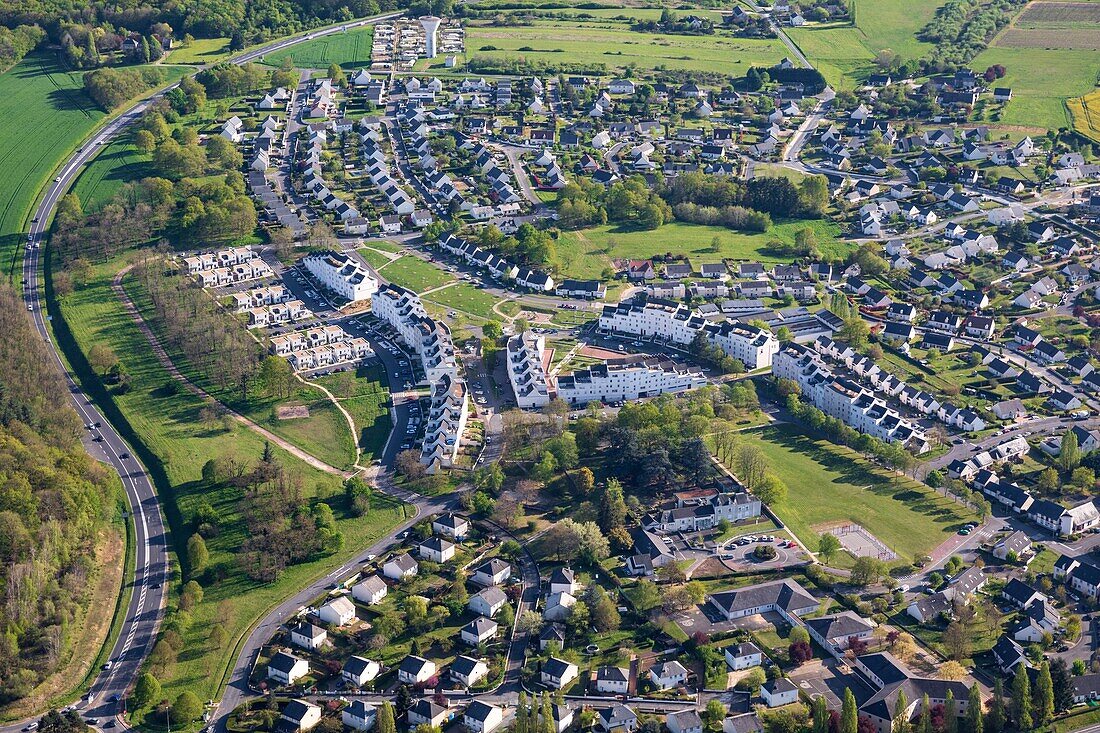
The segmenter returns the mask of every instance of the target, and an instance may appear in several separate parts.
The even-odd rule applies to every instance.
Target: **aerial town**
[[[170,733],[444,733],[979,733],[1100,731],[1100,124],[1100,5],[1082,0],[801,0],[796,3],[469,2],[140,4],[126,11],[95,0],[84,12],[32,1],[0,12],[0,103],[23,132],[0,136],[13,175],[0,244],[9,255],[9,285],[0,287],[7,348],[0,349],[0,733],[89,733],[114,729]]]

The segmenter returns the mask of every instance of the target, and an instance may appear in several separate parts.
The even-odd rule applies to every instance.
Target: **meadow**
[[[1008,72],[997,84],[1013,88],[1013,99],[1006,103],[1000,124],[1049,129],[1068,127],[1072,124],[1066,106],[1067,99],[1084,95],[1092,90],[1100,73],[1100,54],[1084,51],[1031,48],[1003,48],[995,43],[971,62],[972,68],[983,69],[994,64],[1002,64]]]
[[[230,39],[225,37],[213,38],[194,39],[186,48],[180,44],[169,52],[168,58],[172,63],[187,64],[206,64],[219,62],[229,57],[232,53],[229,47]]]
[[[224,569],[224,577],[206,586],[204,598],[192,611],[192,622],[184,635],[185,650],[163,680],[165,697],[173,699],[185,689],[195,692],[201,699],[216,699],[236,656],[236,645],[269,608],[345,561],[357,550],[380,538],[406,517],[405,506],[376,494],[370,513],[354,519],[339,498],[341,478],[315,469],[273,445],[273,455],[299,483],[307,501],[330,500],[348,548],[332,555],[288,568],[275,583],[261,584],[247,579],[235,562],[235,552],[247,535],[239,509],[240,491],[229,487],[211,486],[202,481],[202,467],[208,460],[233,456],[247,465],[256,462],[264,449],[263,437],[238,424],[206,426],[197,417],[205,402],[185,390],[165,390],[173,380],[152,354],[145,339],[110,288],[111,279],[123,261],[95,265],[89,284],[62,299],[54,325],[56,336],[86,390],[128,440],[155,480],[178,553],[191,533],[190,518],[200,502],[210,502],[221,519],[217,536],[207,540],[211,566]],[[132,376],[132,388],[125,394],[109,393],[90,372],[82,354],[99,342],[124,355],[126,369]],[[210,631],[219,624],[228,632],[228,641],[222,648],[210,641]]]
[[[287,57],[299,68],[325,69],[332,64],[337,64],[347,71],[370,67],[373,35],[373,26],[362,26],[340,33],[323,36],[265,56],[262,60],[264,64],[279,67]]]
[[[550,64],[576,64],[593,67],[603,65],[610,69],[620,69],[632,65],[644,68],[660,67],[743,76],[751,66],[772,66],[786,55],[784,46],[776,39],[741,39],[726,35],[698,36],[665,35],[633,32],[626,24],[540,20],[524,26],[506,27],[469,25],[466,43],[468,57],[507,58],[524,58],[529,61]]]
[[[39,192],[53,174],[54,169],[78,144],[105,115],[83,91],[82,73],[66,73],[53,59],[41,54],[32,54],[0,77],[0,118],[6,120],[0,140],[0,167],[7,172],[0,181],[0,267],[5,277],[19,277],[19,264],[31,209]]]
[[[310,380],[329,389],[343,408],[351,415],[357,429],[359,446],[361,452],[360,463],[365,466],[372,460],[380,456],[392,429],[392,422],[387,405],[389,394],[383,370],[378,366],[365,367],[361,366],[356,369],[350,389],[342,391],[346,374],[327,375]]]
[[[132,142],[132,133],[125,133],[116,138],[101,150],[95,158],[87,164],[71,190],[78,197],[86,211],[96,210],[111,200],[124,183],[134,181],[153,174],[151,163],[151,156],[139,152]]]
[[[486,319],[499,318],[492,310],[498,299],[490,293],[482,289],[466,283],[460,283],[436,291],[426,296],[426,300],[446,307],[470,316]]]
[[[780,222],[766,232],[753,234],[733,231],[722,227],[673,222],[654,231],[622,229],[615,224],[562,233],[557,242],[558,255],[564,272],[570,277],[595,278],[616,259],[646,258],[666,253],[687,255],[695,265],[727,259],[774,263],[791,261],[791,257],[777,252],[770,245],[774,240],[792,244],[796,232],[807,227],[815,231],[821,251],[827,256],[844,256],[852,247],[838,240],[839,228],[836,224],[822,220]],[[714,248],[714,239],[718,238],[718,248]]]
[[[744,443],[757,446],[764,452],[774,473],[785,482],[789,490],[787,498],[771,507],[790,530],[812,549],[816,549],[819,536],[814,527],[841,521],[859,523],[894,551],[901,562],[910,562],[917,555],[927,555],[965,523],[976,519],[973,513],[951,500],[939,495],[923,484],[904,477],[893,478],[852,451],[808,436],[793,425],[778,425],[740,433],[739,437]]]

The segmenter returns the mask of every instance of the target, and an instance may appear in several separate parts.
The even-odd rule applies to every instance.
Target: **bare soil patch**
[[[277,420],[284,420],[308,418],[310,414],[308,406],[304,405],[280,405],[275,407],[275,415]]]

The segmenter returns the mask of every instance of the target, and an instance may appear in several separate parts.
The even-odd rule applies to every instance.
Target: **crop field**
[[[0,168],[6,172],[0,181],[0,268],[4,277],[18,277],[18,254],[25,238],[26,222],[37,194],[55,168],[104,115],[84,92],[81,73],[65,73],[51,58],[34,53],[0,76],[0,119],[4,120],[3,131],[0,135]]]
[[[907,562],[915,556],[928,554],[966,522],[976,519],[973,514],[955,502],[939,495],[924,485],[906,478],[895,479],[874,468],[852,451],[809,437],[790,424],[742,432],[740,436],[745,443],[758,446],[765,454],[774,472],[788,485],[788,497],[772,507],[788,528],[812,549],[816,547],[819,536],[812,527],[839,522],[859,523]]]
[[[996,46],[1007,48],[1030,48],[1052,50],[1100,50],[1100,25],[1089,29],[1077,28],[1073,29],[1039,28],[1030,29],[1012,28],[1006,30],[997,38]]]
[[[1074,129],[1092,140],[1100,142],[1100,91],[1096,91],[1082,97],[1068,100],[1067,104],[1072,116]]]
[[[405,255],[383,266],[379,273],[386,280],[419,293],[454,282],[452,277],[429,262],[412,255]]]
[[[362,26],[337,34],[332,34],[299,44],[291,48],[276,52],[265,56],[263,63],[274,66],[280,66],[285,58],[291,58],[297,67],[320,69],[325,69],[332,64],[336,64],[347,70],[370,67],[373,32],[373,26]]]
[[[1036,2],[1029,4],[1017,19],[1014,25],[1018,27],[1029,27],[1033,24],[1065,24],[1065,27],[1075,27],[1083,23],[1100,23],[1100,3],[1091,2]]]
[[[792,243],[796,232],[806,227],[814,230],[823,254],[843,256],[850,247],[836,239],[840,229],[835,224],[818,220],[785,222],[775,225],[766,233],[752,234],[732,231],[722,227],[698,225],[676,222],[666,225],[655,231],[623,230],[613,224],[570,232],[563,232],[557,243],[558,252],[564,272],[572,278],[597,278],[613,259],[646,258],[667,252],[686,255],[694,262],[715,262],[721,259],[748,260],[772,263],[790,261],[790,257],[776,253],[767,246],[773,239]],[[714,249],[714,239],[718,238],[718,248]]]
[[[1006,48],[995,44],[974,59],[970,66],[981,69],[997,63],[1005,66],[1008,75],[997,84],[1013,88],[1013,99],[1006,104],[1000,123],[1035,128],[1057,129],[1071,124],[1065,100],[1086,94],[1093,90],[1100,72],[1100,54],[1083,50],[1060,50],[1036,48]]]
[[[557,21],[536,21],[527,26],[509,27],[469,26],[467,38],[467,57],[520,58],[548,64],[578,64],[593,67],[601,64],[609,69],[626,68],[630,63],[646,69],[662,65],[668,68],[720,73],[737,76],[743,75],[751,65],[774,65],[786,55],[782,43],[775,39],[742,39],[725,36],[677,36],[633,32],[624,24],[608,23],[604,24]]]

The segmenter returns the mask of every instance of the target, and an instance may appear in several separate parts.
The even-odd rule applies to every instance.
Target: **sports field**
[[[0,77],[0,117],[4,122],[0,136],[0,169],[5,173],[0,179],[0,267],[3,277],[18,276],[18,262],[32,206],[40,189],[45,185],[57,164],[66,157],[104,115],[83,91],[82,74],[65,72],[47,55],[32,54]]]
[[[774,240],[792,243],[797,231],[807,227],[814,230],[823,254],[844,256],[850,247],[837,239],[839,228],[835,224],[821,220],[784,222],[775,225],[766,233],[751,234],[732,231],[722,227],[698,225],[676,222],[664,226],[654,231],[642,230],[623,230],[613,224],[562,233],[557,243],[558,256],[565,274],[578,278],[598,278],[603,270],[615,259],[647,258],[666,253],[685,254],[695,263],[716,262],[722,259],[746,260],[766,262],[790,262],[791,258],[769,248],[768,244]],[[718,249],[714,249],[714,238],[718,237]]]
[[[785,48],[778,39],[743,39],[726,36],[692,36],[666,35],[632,32],[626,23],[538,20],[529,25],[512,27],[468,26],[467,57],[525,59],[550,65],[571,64],[592,67],[603,64],[608,70],[624,68],[632,64],[642,68],[661,66],[668,68],[712,72],[741,77],[753,65],[774,65],[786,55]]]
[[[362,26],[340,33],[323,36],[265,56],[263,63],[279,67],[285,58],[291,58],[295,66],[303,68],[324,69],[334,63],[347,70],[369,67],[371,63],[371,53],[373,34],[373,26]]]
[[[772,470],[789,488],[788,498],[771,507],[790,529],[813,550],[820,536],[813,528],[836,522],[853,522],[861,525],[895,552],[901,561],[908,562],[918,555],[926,555],[956,532],[963,524],[977,519],[972,513],[953,501],[937,494],[923,484],[901,477],[895,484],[885,472],[879,471],[852,451],[807,436],[793,425],[780,425],[741,433],[740,440],[760,447],[767,457]]]

